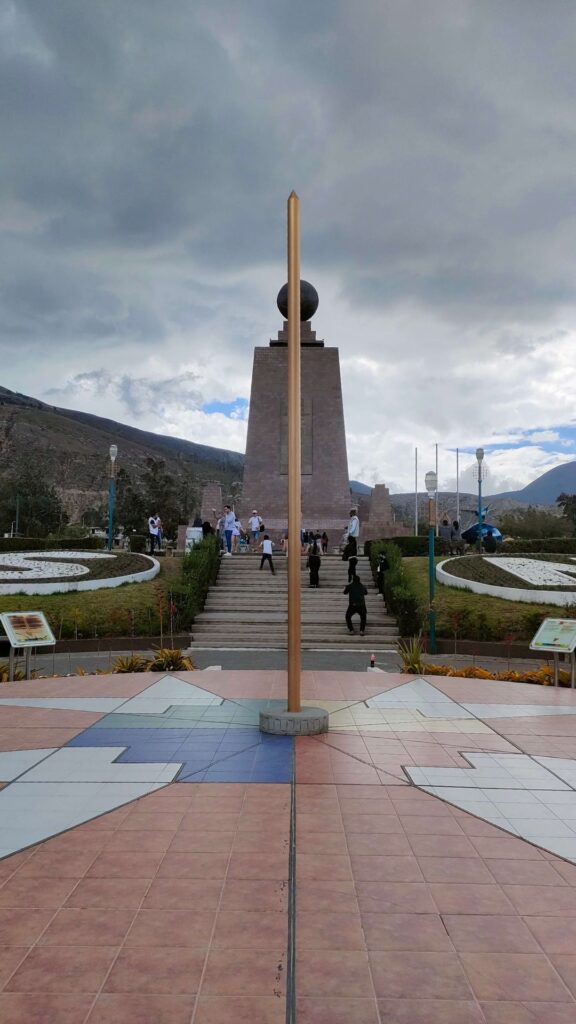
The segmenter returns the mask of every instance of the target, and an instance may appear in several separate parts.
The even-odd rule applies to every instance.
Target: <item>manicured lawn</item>
[[[46,612],[56,636],[63,638],[106,636],[158,635],[160,627],[160,605],[163,606],[164,632],[169,626],[169,592],[181,590],[182,559],[166,557],[160,560],[161,572],[154,580],[142,583],[126,584],[116,588],[66,594],[42,595],[14,595],[0,596],[0,611],[39,610]]]
[[[548,617],[566,616],[570,614],[568,609],[548,605],[509,601],[445,586],[437,583],[435,597],[437,632],[439,636],[454,636],[454,623],[458,620],[458,639],[493,640],[503,640],[512,634],[519,640],[527,640],[532,638],[541,620]],[[428,559],[424,557],[413,557],[402,560],[405,571],[413,581],[420,597],[422,609],[428,608]]]

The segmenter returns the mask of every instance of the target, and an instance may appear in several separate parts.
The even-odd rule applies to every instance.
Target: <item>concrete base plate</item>
[[[329,728],[329,715],[327,711],[321,708],[311,707],[305,707],[299,712],[279,711],[260,711],[260,731],[267,734],[296,736],[313,735],[328,732]]]

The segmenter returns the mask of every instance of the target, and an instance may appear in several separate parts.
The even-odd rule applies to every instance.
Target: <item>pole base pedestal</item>
[[[273,735],[306,736],[316,735],[329,732],[329,714],[325,709],[314,707],[305,707],[300,712],[278,711],[261,711],[259,728],[264,733]]]

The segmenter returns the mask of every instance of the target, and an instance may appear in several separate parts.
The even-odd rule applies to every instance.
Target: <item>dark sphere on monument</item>
[[[319,297],[315,287],[305,280],[300,280],[301,322],[310,320],[317,310],[319,303]],[[280,290],[277,297],[277,306],[284,319],[288,320],[288,284],[285,284]]]

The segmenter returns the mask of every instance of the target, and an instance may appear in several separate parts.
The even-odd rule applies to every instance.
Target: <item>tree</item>
[[[498,526],[504,536],[511,536],[520,539],[537,539],[562,536],[572,534],[572,526],[565,518],[554,512],[529,506],[528,508],[511,510],[498,516]]]
[[[54,488],[46,483],[39,465],[28,463],[15,467],[4,481],[0,498],[0,532],[9,532],[18,517],[18,535],[28,537],[44,537],[60,530],[68,522],[68,517]]]
[[[147,503],[140,489],[135,487],[129,474],[125,469],[119,468],[116,475],[116,491],[115,522],[122,526],[126,532],[133,532],[142,533],[147,532],[146,520],[147,516]]]
[[[556,498],[556,503],[562,510],[563,517],[571,523],[573,527],[576,527],[576,495],[570,495],[563,492]]]

